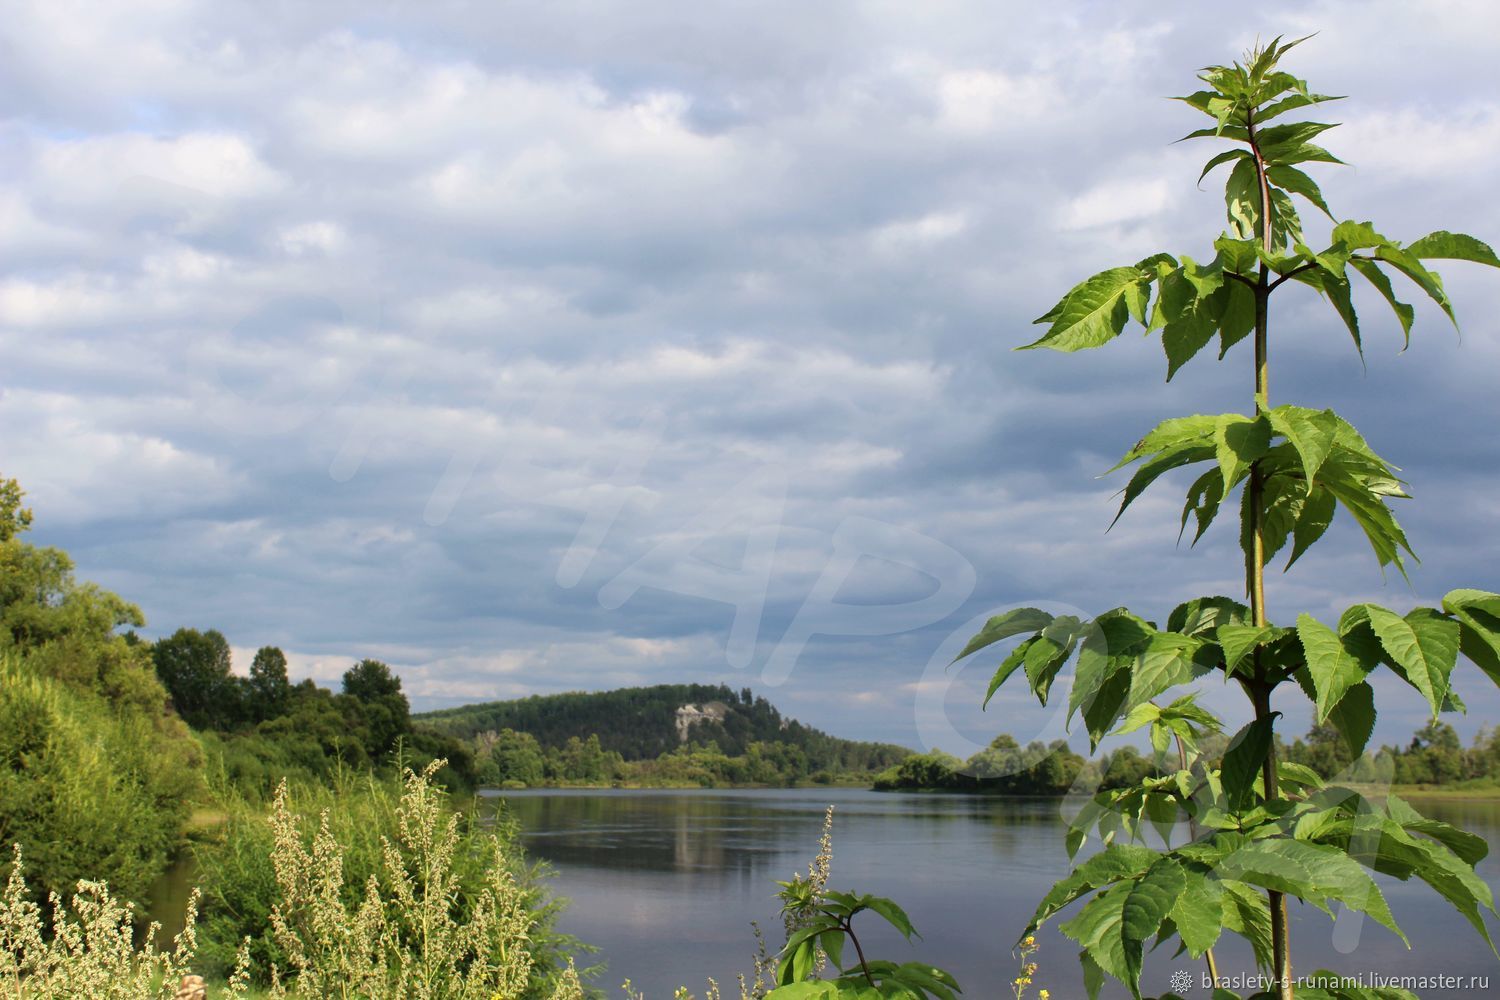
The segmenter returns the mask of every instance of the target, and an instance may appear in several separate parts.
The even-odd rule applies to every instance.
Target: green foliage
[[[58,549],[32,547],[16,536],[30,523],[30,513],[19,508],[20,489],[10,480],[0,482],[0,524],[7,525],[0,540],[0,845],[20,844],[27,852],[29,878],[37,888],[67,897],[81,878],[107,880],[117,895],[136,902],[165,867],[188,811],[190,797],[199,789],[200,749],[180,721],[164,712],[166,697],[143,647],[116,633],[119,626],[143,624],[139,610],[115,595],[73,579],[71,559]]]
[[[0,845],[19,845],[27,852],[29,877],[40,890],[68,895],[80,879],[107,881],[118,896],[130,901],[144,901],[148,888],[166,866],[187,813],[189,795],[196,789],[197,748],[174,720],[112,705],[106,699],[43,674],[15,653],[0,653]]]
[[[1091,835],[1105,845],[1050,892],[1024,934],[1080,900],[1088,900],[1060,929],[1079,943],[1091,998],[1105,973],[1124,982],[1137,999],[1144,952],[1174,937],[1214,968],[1210,950],[1224,931],[1245,937],[1282,1000],[1291,1000],[1292,961],[1286,895],[1328,911],[1337,902],[1402,933],[1366,869],[1427,882],[1489,939],[1479,910],[1494,908],[1489,889],[1473,870],[1486,851],[1483,841],[1420,815],[1396,797],[1377,804],[1346,788],[1325,787],[1318,771],[1278,756],[1271,692],[1293,680],[1313,703],[1321,760],[1356,759],[1370,739],[1376,712],[1370,675],[1383,667],[1409,684],[1433,713],[1463,708],[1451,684],[1461,654],[1500,684],[1500,594],[1453,590],[1440,607],[1398,612],[1368,603],[1353,606],[1332,626],[1304,613],[1293,627],[1277,626],[1265,614],[1265,565],[1289,544],[1288,568],[1322,537],[1341,509],[1362,529],[1381,567],[1403,568],[1412,548],[1388,504],[1407,495],[1395,467],[1375,453],[1351,425],[1332,411],[1272,405],[1269,399],[1269,307],[1273,292],[1292,281],[1326,298],[1361,353],[1364,341],[1351,293],[1354,274],[1373,284],[1409,338],[1415,312],[1396,297],[1392,277],[1410,280],[1452,320],[1454,309],[1428,259],[1461,259],[1500,268],[1495,252],[1475,238],[1440,230],[1404,246],[1365,222],[1337,220],[1317,184],[1299,165],[1340,162],[1313,140],[1334,126],[1318,122],[1269,122],[1329,100],[1278,66],[1291,44],[1277,39],[1240,62],[1203,71],[1204,89],[1180,99],[1214,121],[1185,137],[1221,139],[1234,146],[1210,158],[1202,175],[1224,165],[1227,225],[1206,264],[1185,255],[1160,254],[1086,278],[1037,321],[1048,328],[1031,346],[1069,352],[1108,344],[1133,320],[1161,337],[1169,380],[1217,336],[1221,359],[1242,340],[1252,340],[1256,383],[1253,412],[1185,416],[1164,421],[1139,441],[1115,467],[1137,466],[1123,493],[1120,514],[1166,473],[1198,466],[1179,523],[1197,541],[1231,500],[1237,507],[1248,605],[1220,596],[1189,600],[1170,613],[1164,629],[1121,608],[1087,622],[1024,608],[993,618],[960,657],[1020,637],[996,667],[985,702],[1018,671],[1044,706],[1059,672],[1077,658],[1067,719],[1080,712],[1092,743],[1149,725],[1155,766],[1104,788],[1070,824],[1066,847],[1074,854]],[[1221,725],[1187,698],[1160,706],[1168,692],[1215,671],[1243,688],[1255,712],[1216,761],[1203,744]],[[1411,751],[1454,771],[1459,748],[1434,728]],[[1335,220],[1323,250],[1312,249],[1294,197]],[[1360,996],[1339,984],[1297,996]],[[1179,820],[1187,820],[1188,842],[1170,848]],[[1168,846],[1160,850],[1135,844],[1150,831]]]
[[[32,511],[21,506],[24,493],[15,479],[0,478],[0,542],[9,541],[17,535],[29,529],[33,518]]]
[[[544,695],[437,711],[414,716],[415,724],[473,743],[481,760],[494,739],[506,729],[530,735],[550,761],[553,752],[564,753],[572,740],[596,738],[603,755],[615,754],[629,766],[625,779],[634,783],[740,783],[785,784],[820,770],[836,773],[871,774],[898,763],[912,751],[895,745],[842,740],[783,717],[765,698],[721,685],[659,685],[603,692]],[[705,759],[691,775],[684,774],[681,753],[690,744],[713,745],[724,758],[741,760],[739,764],[720,766]],[[698,706],[714,714],[701,714],[682,735],[677,711],[685,706]],[[774,776],[762,765],[772,757],[778,761]],[[729,778],[727,770],[762,776]],[[559,773],[549,773],[548,781],[568,780]],[[599,780],[610,781],[608,768],[602,769]]]
[[[289,682],[286,657],[279,648],[268,646],[258,650],[250,666],[248,690],[246,694],[247,714],[257,722],[284,714],[291,698],[291,686]]]
[[[1089,764],[1060,740],[1049,744],[1034,740],[1024,748],[1006,733],[994,738],[989,746],[964,761],[938,750],[910,756],[899,765],[877,775],[873,785],[876,790],[946,790],[1020,796],[1062,796],[1071,789]]]
[[[189,725],[198,729],[226,729],[238,722],[242,714],[242,694],[238,678],[232,675],[230,646],[223,634],[211,629],[205,632],[190,628],[182,628],[153,644],[152,655],[158,675],[171,696],[174,708]]]
[[[410,729],[410,705],[401,689],[401,681],[385,663],[371,659],[364,659],[342,675],[342,693],[360,704],[369,736],[368,748],[374,751],[374,756],[383,757],[395,748],[397,740]]]
[[[395,778],[343,770],[327,783],[282,784],[272,811],[281,824],[269,823],[261,805],[231,798],[223,827],[193,848],[203,891],[202,920],[198,929],[200,969],[220,976],[234,966],[243,941],[248,938],[248,970],[254,982],[269,982],[273,964],[284,975],[298,966],[289,950],[296,944],[283,933],[270,933],[278,907],[299,935],[309,931],[287,906],[287,873],[278,869],[277,859],[289,851],[308,850],[338,857],[338,879],[332,890],[352,922],[375,879],[382,897],[400,908],[386,845],[414,842],[442,847],[442,895],[455,922],[468,923],[498,876],[514,887],[514,901],[527,916],[528,996],[545,995],[567,970],[567,953],[579,944],[554,929],[561,904],[545,892],[546,867],[526,862],[515,830],[507,824],[481,824],[473,814],[452,811],[431,779],[441,763],[433,762],[420,775],[407,771],[404,784]],[[411,924],[399,933],[405,946],[417,947]],[[294,826],[300,828],[295,848],[289,839]],[[420,806],[422,820],[414,824],[413,810]]]
[[[550,929],[556,908],[542,899],[508,829],[478,831],[452,812],[431,779],[442,763],[434,762],[420,773],[407,771],[398,787],[374,786],[327,799],[314,831],[309,817],[297,814],[284,786],[268,818],[258,813],[253,821],[263,832],[236,857],[236,876],[254,876],[254,888],[232,887],[243,897],[263,892],[264,922],[236,943],[229,981],[213,995],[250,996],[253,947],[273,950],[269,997],[458,1000],[584,1000],[579,975],[559,949],[573,942]],[[201,976],[213,950],[199,949],[196,890],[188,902],[185,927],[170,954],[156,951],[152,943],[157,925],[149,927],[137,947],[132,909],[100,882],[80,881],[67,904],[54,897],[50,922],[25,888],[21,851],[17,847],[0,899],[0,980],[7,998],[133,1000],[140,997],[203,996]]]
[[[783,912],[796,927],[782,951],[777,970],[777,988],[767,995],[769,1000],[896,998],[911,1000],[954,1000],[961,991],[951,973],[919,962],[898,963],[867,958],[853,927],[854,917],[866,912],[881,918],[909,941],[917,934],[905,912],[894,901],[881,897],[828,890],[811,881],[780,882]],[[836,974],[830,979],[810,980],[823,961],[831,964]],[[845,941],[853,947],[852,955],[845,950]]]

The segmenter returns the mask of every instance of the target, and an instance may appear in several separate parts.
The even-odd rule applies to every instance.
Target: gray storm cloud
[[[1065,604],[1093,613],[1125,602],[1159,617],[1183,597],[1239,588],[1233,541],[1218,531],[1193,551],[1173,546],[1179,505],[1165,487],[1106,533],[1118,480],[1094,478],[1155,421],[1179,412],[1245,405],[1246,361],[1198,361],[1166,388],[1159,346],[1137,337],[1081,357],[1010,353],[1071,280],[1163,248],[1201,254],[1222,220],[1212,183],[1193,189],[1203,150],[1169,142],[1197,123],[1162,96],[1191,90],[1194,66],[1234,57],[1259,34],[1322,32],[1291,59],[1318,90],[1344,94],[1328,144],[1352,165],[1324,172],[1333,208],[1405,240],[1442,227],[1500,239],[1491,178],[1500,147],[1500,101],[1491,79],[1500,15],[1488,4],[1303,4],[1260,20],[1158,5],[770,5],[730,9],[567,3],[498,9],[255,4],[19,4],[0,31],[0,465],[31,491],[40,541],[72,550],[82,573],[142,603],[155,635],[186,625],[221,628],[240,651],[276,642],[302,673],[329,680],[351,659],[374,654],[396,665],[419,708],[541,691],[690,679],[764,687],[793,715],[848,735],[917,740],[920,690],[932,682],[965,732],[1044,725],[1016,699],[978,717],[979,668],[923,672],[936,650],[977,613],[1022,602]],[[1336,406],[1408,474],[1418,500],[1400,513],[1421,556],[1411,585],[1382,578],[1347,526],[1274,587],[1272,612],[1322,614],[1366,596],[1400,607],[1462,585],[1498,589],[1500,281],[1460,263],[1446,269],[1465,337],[1422,308],[1412,348],[1370,302],[1365,369],[1312,293],[1282,307],[1273,390],[1279,401]],[[1387,712],[1376,738],[1400,739],[1418,719]],[[1469,684],[1471,729],[1500,699]]]

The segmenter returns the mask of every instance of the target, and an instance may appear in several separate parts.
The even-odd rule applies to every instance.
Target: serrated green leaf
[[[986,709],[989,702],[1004,683],[1025,661],[1032,645],[1039,641],[1040,636],[1032,636],[1021,643],[1003,660],[989,682],[982,704],[982,710]]]
[[[1125,953],[1132,981],[1139,981],[1141,944],[1155,934],[1186,887],[1186,878],[1181,863],[1169,856],[1160,856],[1149,870],[1132,883],[1122,905],[1120,930],[1125,944]]]
[[[1090,892],[1144,874],[1161,856],[1151,848],[1135,845],[1111,844],[1087,860],[1066,877],[1055,884],[1039,904],[1031,920],[1018,938],[1018,942],[1034,932],[1056,913]]]
[[[1241,935],[1251,944],[1257,965],[1263,968],[1269,968],[1272,961],[1271,923],[1267,902],[1263,895],[1241,882],[1220,880],[1220,884],[1224,892],[1222,897],[1223,927]]]
[[[1129,662],[1143,647],[1155,630],[1150,624],[1121,607],[1097,616],[1083,632],[1072,686],[1069,695],[1068,720],[1079,707],[1090,703],[1111,674],[1119,669],[1128,669]]]
[[[1068,352],[1101,346],[1118,335],[1124,328],[1129,312],[1125,297],[1126,286],[1142,281],[1142,273],[1135,268],[1119,267],[1096,274],[1075,287],[1059,305],[1041,319],[1051,322],[1048,332],[1035,342],[1025,345],[1022,349],[1045,348]]]
[[[1122,500],[1111,526],[1118,521],[1128,507],[1160,476],[1174,469],[1215,458],[1217,452],[1212,442],[1203,444],[1182,444],[1174,445],[1158,453],[1139,467],[1122,493]]]
[[[1307,484],[1315,483],[1318,472],[1331,451],[1337,436],[1338,418],[1331,410],[1317,411],[1296,406],[1284,405],[1267,411],[1266,415],[1273,429],[1287,439],[1299,455]]]
[[[1376,716],[1372,687],[1366,682],[1352,687],[1329,713],[1328,720],[1334,725],[1349,748],[1352,756],[1358,758],[1364,751],[1373,732]]]
[[[1233,149],[1218,154],[1209,160],[1203,168],[1198,179],[1200,186],[1203,179],[1216,167],[1228,162],[1253,157],[1248,149]]]
[[[1386,651],[1400,668],[1400,672],[1430,703],[1434,719],[1440,711],[1451,687],[1450,678],[1459,651],[1459,626],[1432,608],[1417,608],[1404,617],[1376,605],[1366,605],[1371,626]]]
[[[1331,523],[1336,511],[1336,501],[1333,494],[1320,486],[1315,486],[1304,500],[1293,527],[1293,549],[1286,566],[1287,570],[1324,534]]]
[[[1214,244],[1221,265],[1226,272],[1234,272],[1253,280],[1259,259],[1258,255],[1259,243],[1254,239],[1236,239],[1225,234],[1216,239]]]
[[[1265,454],[1269,447],[1271,436],[1271,425],[1261,417],[1252,418],[1237,414],[1224,414],[1219,417],[1214,433],[1215,453],[1223,475],[1223,493],[1227,495],[1249,471],[1251,465]]]
[[[1409,346],[1411,329],[1414,319],[1414,308],[1397,298],[1389,278],[1374,261],[1358,258],[1351,258],[1350,265],[1370,282],[1384,298],[1395,313],[1402,328],[1405,345]]]
[[[1100,969],[1124,983],[1131,985],[1131,966],[1138,968],[1141,948],[1138,942],[1132,950],[1137,954],[1127,959],[1127,944],[1120,930],[1125,899],[1131,888],[1129,883],[1120,883],[1094,898],[1071,920],[1061,925],[1059,929],[1067,936],[1079,944]]]
[[[1331,237],[1333,242],[1342,243],[1351,250],[1374,248],[1395,245],[1392,241],[1375,231],[1371,222],[1359,222],[1352,220],[1346,220],[1337,224],[1332,230]]]
[[[1442,285],[1440,277],[1423,266],[1418,258],[1392,244],[1387,244],[1376,248],[1375,253],[1377,258],[1390,264],[1409,278],[1436,303],[1456,326],[1456,318],[1450,301]]]
[[[1378,886],[1353,858],[1341,850],[1325,845],[1306,843],[1293,839],[1275,838],[1258,842],[1246,850],[1284,858],[1295,862],[1309,873],[1311,886],[1315,894],[1343,903],[1346,907],[1366,914],[1406,941],[1406,937],[1397,924]]]
[[[1194,517],[1197,525],[1192,541],[1193,546],[1200,540],[1218,513],[1222,499],[1222,475],[1219,469],[1214,468],[1200,476],[1188,490],[1181,518],[1179,542],[1190,516]]]
[[[1126,712],[1156,697],[1171,688],[1200,676],[1212,669],[1211,651],[1202,640],[1169,632],[1158,632],[1151,637],[1144,651],[1136,657],[1130,673],[1129,693],[1124,706]]]
[[[1125,285],[1124,292],[1124,297],[1129,317],[1145,327],[1148,323],[1148,307],[1150,299],[1150,289],[1151,283],[1146,280]]]
[[[1253,159],[1246,159],[1237,163],[1227,179],[1225,192],[1226,212],[1231,234],[1240,239],[1253,239],[1258,237],[1261,217],[1260,202],[1260,189]]]
[[[1184,866],[1185,883],[1183,890],[1173,904],[1170,914],[1183,944],[1193,958],[1198,958],[1215,945],[1221,935],[1223,919],[1222,886],[1204,871]]]
[[[1298,617],[1297,633],[1304,650],[1307,668],[1317,695],[1315,701],[1317,722],[1325,722],[1333,709],[1355,685],[1364,683],[1367,676],[1378,664],[1377,654],[1353,636],[1337,633],[1309,615],[1303,614]]]
[[[1489,855],[1488,842],[1482,837],[1438,820],[1424,816],[1404,800],[1394,795],[1387,795],[1385,804],[1388,815],[1408,832],[1418,832],[1433,838],[1444,845],[1466,864],[1472,867]]]
[[[1323,133],[1337,127],[1337,123],[1323,123],[1303,121],[1263,129],[1258,132],[1257,139],[1264,157],[1269,161],[1273,159],[1276,149],[1280,147],[1301,145]]]
[[[1151,430],[1106,473],[1115,471],[1148,455],[1152,455],[1179,446],[1193,444],[1211,445],[1214,431],[1218,419],[1217,415],[1198,414],[1189,416],[1173,418],[1163,421]]]
[[[1098,1000],[1099,992],[1103,986],[1105,973],[1086,950],[1079,953],[1079,957],[1086,994],[1089,1000]]]
[[[1316,183],[1308,175],[1292,166],[1284,165],[1273,165],[1266,170],[1269,181],[1285,190],[1305,198],[1331,219],[1333,217]]]
[[[1121,662],[1108,674],[1090,699],[1083,703],[1082,715],[1090,740],[1091,753],[1118,719],[1125,706],[1132,686],[1133,674],[1131,666],[1133,659]]]
[[[1272,247],[1282,248],[1302,242],[1303,237],[1300,217],[1289,195],[1280,189],[1270,188],[1270,197],[1272,208]]]
[[[908,940],[917,935],[908,916],[902,908],[893,901],[887,898],[870,896],[862,898],[866,907],[883,918]]]
[[[1489,245],[1471,236],[1443,231],[1435,231],[1404,248],[1408,254],[1419,259],[1437,258],[1466,260],[1500,268],[1500,259]]]
[[[1162,342],[1168,361],[1168,380],[1213,338],[1228,296],[1222,289],[1222,274],[1216,271],[1195,273],[1197,266],[1186,258],[1183,267],[1163,278],[1158,303],[1160,314],[1163,319]]]
[[[1243,812],[1254,804],[1256,796],[1254,785],[1264,766],[1270,749],[1273,722],[1278,713],[1273,713],[1268,717],[1252,721],[1240,729],[1231,740],[1222,760],[1220,778],[1231,812]]]
[[[1026,607],[1012,610],[990,618],[980,632],[973,637],[953,662],[960,660],[998,641],[1029,632],[1039,632],[1053,621],[1053,615],[1038,609]]]
[[[1232,347],[1250,334],[1254,329],[1256,316],[1255,293],[1243,282],[1232,280],[1226,283],[1224,305],[1219,320],[1220,354],[1221,360]]]
[[[1280,630],[1270,626],[1257,626],[1250,624],[1230,624],[1219,625],[1216,635],[1225,657],[1226,672],[1231,676],[1238,671],[1243,660],[1252,654],[1255,648],[1274,637]]]
[[[1245,605],[1228,597],[1216,595],[1190,599],[1176,606],[1169,615],[1167,630],[1201,638],[1211,638],[1220,624],[1248,621],[1251,612]]]
[[[819,937],[819,945],[835,968],[842,968],[842,951],[845,938],[844,934],[841,930],[833,929],[822,933]]]
[[[1359,467],[1347,462],[1340,455],[1334,455],[1324,464],[1323,485],[1354,518],[1364,532],[1381,565],[1394,564],[1404,573],[1400,550],[1412,553],[1409,544],[1399,525],[1383,501],[1383,497],[1371,488],[1369,477]]]
[[[1257,113],[1257,120],[1261,122],[1268,121],[1284,113],[1320,103],[1344,99],[1343,95],[1337,96],[1299,93],[1292,95],[1266,107]]]
[[[1321,788],[1324,783],[1321,774],[1309,767],[1292,761],[1278,760],[1277,765],[1279,781],[1306,788]]]
[[[1032,690],[1042,704],[1046,704],[1051,684],[1063,665],[1072,655],[1082,624],[1076,616],[1064,616],[1056,617],[1037,637],[1037,642],[1028,648],[1024,662],[1025,670]]]
[[[1481,668],[1496,684],[1500,684],[1500,595],[1471,589],[1459,589],[1451,592],[1444,598],[1443,607],[1458,620],[1460,627],[1460,649],[1464,656]]]

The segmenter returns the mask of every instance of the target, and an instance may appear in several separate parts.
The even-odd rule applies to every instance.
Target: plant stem
[[[858,939],[852,929],[851,923],[846,920],[843,925],[843,929],[854,946],[862,972],[871,987],[875,988],[876,984],[866,962],[862,948]]]
[[[1251,466],[1247,487],[1250,523],[1250,551],[1247,555],[1247,572],[1253,624],[1263,627],[1267,624],[1264,582],[1265,548],[1261,462],[1257,460]],[[1269,408],[1268,361],[1268,320],[1270,288],[1269,267],[1262,261],[1255,290],[1255,397],[1257,409]],[[1285,896],[1280,892],[1267,890],[1267,899],[1270,912],[1275,988],[1279,1000],[1293,1000],[1289,933]],[[1247,137],[1253,154],[1260,196],[1261,244],[1268,256],[1273,250],[1272,204],[1266,163],[1258,144],[1253,109],[1247,113]],[[1267,679],[1259,647],[1254,660],[1254,679],[1249,688],[1257,721],[1272,725],[1270,699],[1273,683]],[[1274,737],[1268,746],[1263,768],[1263,792],[1268,807],[1279,798]]]

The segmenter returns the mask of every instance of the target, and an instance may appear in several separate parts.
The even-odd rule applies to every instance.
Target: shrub
[[[425,884],[448,901],[448,920],[467,925],[496,904],[496,880],[501,878],[528,920],[524,947],[529,997],[544,997],[567,975],[563,948],[577,944],[551,930],[560,903],[548,902],[539,884],[544,870],[526,864],[509,826],[485,827],[446,808],[446,796],[432,781],[444,762],[436,760],[418,773],[406,770],[403,785],[365,773],[337,772],[331,784],[282,782],[276,793],[269,824],[263,809],[245,800],[231,801],[221,836],[194,849],[205,891],[201,965],[209,973],[222,976],[232,965],[242,940],[249,938],[249,970],[256,982],[272,983],[274,968],[282,976],[301,972],[310,944],[301,936],[323,925],[298,923],[308,903],[303,877],[312,875],[304,859],[318,854],[321,896],[315,901],[324,918],[343,906],[351,922],[369,902],[371,886],[386,899],[401,899],[404,890],[392,861],[418,851]],[[408,923],[382,911],[382,928],[393,937],[385,945],[402,953],[419,945]],[[391,951],[384,966],[394,977],[407,961]],[[284,927],[271,934],[279,907]]]
[[[22,845],[28,853],[32,882],[46,893],[65,893],[84,877],[108,882],[123,899],[141,901],[153,880],[164,870],[186,814],[187,795],[194,783],[191,768],[196,749],[185,733],[171,734],[162,729],[173,720],[154,719],[128,706],[113,706],[91,692],[39,674],[22,657],[0,654],[0,843]]]
[[[582,986],[571,962],[558,968],[548,907],[537,908],[537,894],[517,868],[507,835],[475,835],[448,806],[432,778],[443,762],[433,762],[420,773],[406,771],[398,800],[375,796],[356,819],[381,819],[355,841],[339,838],[356,827],[349,810],[323,809],[310,837],[285,785],[278,791],[265,838],[252,850],[242,841],[244,871],[268,870],[272,889],[265,925],[281,959],[269,967],[272,998],[362,998],[366,1000],[583,1000]],[[104,883],[80,881],[69,906],[52,894],[50,924],[27,891],[18,847],[0,903],[0,997],[16,1000],[47,1000],[64,997],[97,1000],[174,996],[175,985],[197,964],[196,892],[190,901],[186,924],[170,954],[153,949],[154,925],[139,948],[133,944],[133,906],[117,901]],[[249,937],[242,940],[224,993],[234,998],[246,995],[253,947]]]

